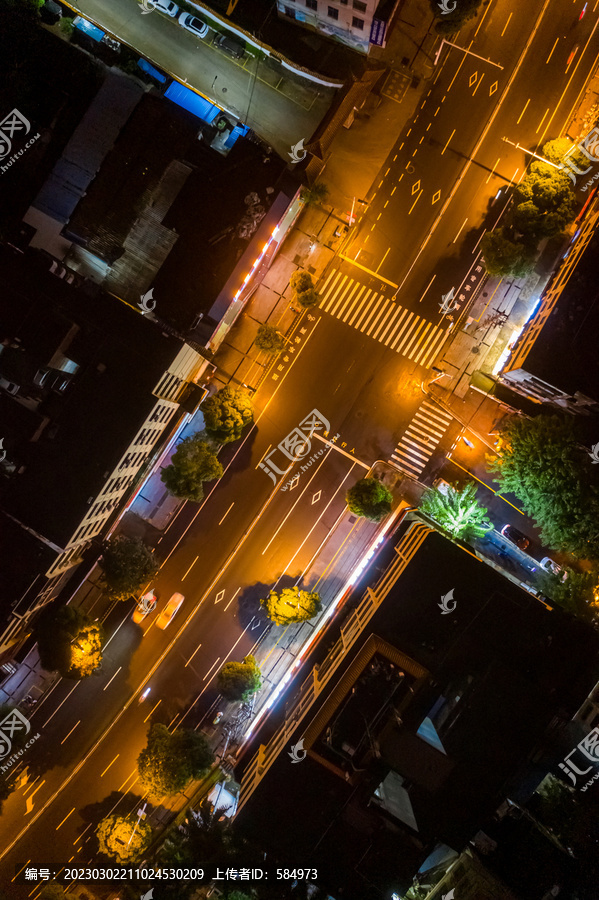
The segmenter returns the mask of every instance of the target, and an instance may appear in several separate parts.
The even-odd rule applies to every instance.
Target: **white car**
[[[547,572],[556,576],[559,577],[562,582],[568,578],[568,573],[566,569],[558,564],[549,557],[544,557],[540,563],[540,567]]]
[[[154,6],[159,11],[173,18],[179,15],[179,7],[171,0],[148,0],[149,5]]]
[[[208,25],[201,19],[189,13],[184,13],[179,14],[178,21],[181,26],[187,30],[201,38],[205,38],[208,35],[209,31]]]

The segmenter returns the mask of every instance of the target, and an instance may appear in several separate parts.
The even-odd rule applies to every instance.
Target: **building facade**
[[[387,33],[398,4],[400,0],[344,0],[277,0],[277,9],[279,16],[335,39],[362,53],[367,53],[372,45],[385,46]]]

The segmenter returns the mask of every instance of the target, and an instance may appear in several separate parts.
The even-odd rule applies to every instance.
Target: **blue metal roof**
[[[102,30],[87,20],[78,15],[73,21],[73,26],[89,35],[92,38],[97,41],[101,41],[105,34]]]
[[[165,83],[167,81],[167,77],[161,72],[150,64],[149,62],[142,58],[140,58],[137,63],[137,66],[149,75],[161,83]]]

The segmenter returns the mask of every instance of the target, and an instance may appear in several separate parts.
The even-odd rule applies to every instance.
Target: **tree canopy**
[[[57,609],[54,605],[43,610],[35,624],[34,632],[38,645],[38,650],[42,667],[48,671],[57,671],[64,677],[78,679],[90,675],[102,663],[102,649],[104,641],[103,628],[97,623],[92,622],[86,614],[79,609],[69,605]]]
[[[561,576],[541,571],[538,574],[537,582],[542,593],[556,604],[568,612],[586,621],[591,622],[599,619],[599,611],[597,575],[590,572],[576,572],[570,569],[567,578],[563,581]]]
[[[368,519],[374,522],[378,522],[391,512],[393,496],[388,488],[375,478],[367,477],[362,479],[346,492],[346,500],[349,510],[354,514]]]
[[[531,419],[513,417],[501,432],[500,455],[487,463],[489,471],[493,472],[503,492],[511,492],[518,497],[525,511],[541,530],[541,539],[546,546],[591,559],[599,559],[599,476],[590,461],[588,452],[576,441],[571,420],[543,414]]]
[[[100,851],[106,855],[117,859],[119,863],[124,864],[130,861],[138,860],[149,846],[152,839],[152,830],[150,825],[136,816],[127,818],[113,814],[101,820],[96,831]]]
[[[278,593],[272,590],[267,598],[260,601],[268,616],[275,625],[283,626],[311,619],[321,611],[322,607],[320,596],[317,592],[312,592],[301,590],[296,586],[285,588]]]
[[[138,768],[141,784],[153,797],[160,797],[166,794],[172,794],[184,789],[190,780],[204,776],[214,762],[214,756],[203,734],[187,729],[179,729],[172,733],[163,724],[154,724],[149,728],[146,747],[142,750],[138,758]]]
[[[452,10],[450,13],[443,13],[440,9],[439,0],[429,0],[431,9],[437,20],[435,26],[436,31],[441,34],[451,34],[459,31],[466,22],[477,14],[478,9],[483,0],[445,0],[445,8]]]
[[[480,245],[487,271],[490,275],[502,277],[523,277],[531,271],[534,265],[535,253],[534,248],[529,244],[511,238],[506,228],[499,228],[492,232],[487,232],[483,237]]]
[[[263,324],[259,328],[255,340],[255,344],[258,349],[271,354],[279,353],[285,347],[285,340],[273,325]]]
[[[262,682],[260,670],[254,657],[250,655],[244,658],[242,662],[228,662],[223,666],[218,675],[218,689],[226,700],[234,702],[245,702],[262,687]]]
[[[206,431],[211,438],[223,444],[239,439],[245,427],[253,421],[253,407],[250,395],[246,390],[226,386],[205,400],[201,407],[204,417]]]
[[[171,460],[171,464],[163,469],[161,473],[161,479],[170,493],[179,498],[200,502],[203,498],[203,483],[220,478],[223,474],[223,468],[218,459],[211,444],[197,435],[193,435],[184,439],[179,445]]]
[[[159,567],[153,553],[143,542],[140,538],[131,538],[119,533],[104,545],[102,557],[100,561],[103,571],[103,583],[106,591],[110,598],[116,600],[127,600],[132,594],[136,594],[144,583],[151,579]]]
[[[300,194],[301,200],[307,205],[317,205],[326,202],[329,194],[329,190],[326,184],[322,182],[318,182],[311,187],[307,186],[302,187]]]
[[[454,537],[466,541],[482,537],[492,528],[491,522],[486,519],[487,509],[481,506],[476,496],[477,492],[476,484],[469,482],[461,490],[456,487],[450,486],[444,491],[434,488],[427,489],[421,503],[421,510]]]
[[[290,277],[289,283],[292,289],[295,294],[301,293],[314,287],[313,279],[310,273],[302,269],[297,269]]]
[[[320,298],[315,289],[311,288],[297,294],[295,300],[304,308],[308,308],[317,305],[319,302]]]

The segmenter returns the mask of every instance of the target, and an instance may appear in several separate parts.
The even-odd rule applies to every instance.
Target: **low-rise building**
[[[286,19],[340,41],[363,53],[367,53],[372,45],[385,46],[387,33],[394,15],[401,0],[276,0],[278,15]]]

